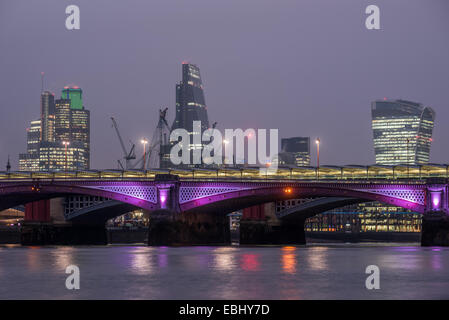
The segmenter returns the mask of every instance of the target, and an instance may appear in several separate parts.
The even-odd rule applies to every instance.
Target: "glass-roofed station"
[[[317,180],[323,181],[342,180],[365,180],[373,181],[378,180],[383,181],[403,179],[420,180],[430,178],[449,178],[449,164],[424,164],[422,165],[406,165],[386,166],[382,165],[362,166],[355,165],[339,166],[301,167],[280,167],[275,171],[266,170],[255,167],[237,168],[207,169],[160,169],[138,170],[98,170],[42,172],[8,171],[0,172],[0,180],[17,179],[83,179],[87,180],[94,179],[134,179],[151,180],[155,178],[157,174],[170,174],[178,176],[182,180],[233,180],[258,180],[262,179],[279,180],[306,180],[310,181]]]

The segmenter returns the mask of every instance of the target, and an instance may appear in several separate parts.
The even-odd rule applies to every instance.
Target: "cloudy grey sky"
[[[434,108],[437,115],[430,161],[437,163],[449,163],[448,135],[449,101],[449,1],[445,0],[211,0],[126,0],[121,1],[93,0],[0,0],[0,164],[2,169],[10,153],[16,170],[18,153],[26,151],[26,128],[31,120],[39,117],[40,71],[46,72],[46,88],[58,94],[64,85],[75,84],[83,88],[85,105],[91,112],[92,168],[116,168],[116,160],[122,156],[117,139],[110,123],[110,116],[115,116],[125,137],[137,141],[144,136],[149,137],[156,126],[158,108],[168,106],[170,123],[174,118],[175,84],[181,78],[181,62],[187,60],[201,67],[210,122],[219,121],[219,128],[279,128],[281,137],[308,136],[321,138],[320,163],[325,164],[373,164],[374,160],[370,119],[370,101],[383,98],[401,98],[423,103]],[[372,3],[381,8],[381,31],[370,31],[365,28],[365,8]],[[65,6],[77,4],[81,11],[81,29],[76,31],[65,30]]]

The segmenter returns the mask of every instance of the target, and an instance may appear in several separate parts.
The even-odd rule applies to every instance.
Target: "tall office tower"
[[[27,130],[27,152],[25,153],[19,154],[19,171],[39,171],[39,147],[41,135],[41,119],[31,121],[30,126]]]
[[[310,166],[310,137],[293,137],[291,138],[287,138],[281,139],[281,143],[280,164],[292,165],[299,166]]]
[[[387,165],[409,164],[411,165],[428,163],[429,161],[433,127],[435,118],[435,113],[430,107],[426,107],[421,104],[403,100],[377,100],[372,103],[372,124],[376,164]]]
[[[201,135],[205,130],[209,128],[209,124],[206,105],[204,95],[203,87],[200,74],[200,70],[196,65],[183,62],[182,67],[182,81],[176,85],[176,113],[174,122],[171,129],[172,130],[180,128],[187,129],[191,138],[193,134],[193,121],[201,121]],[[201,144],[196,145],[192,143],[189,146],[189,151],[192,150],[202,149],[203,145]]]
[[[54,133],[55,111],[55,106],[54,95],[48,91],[44,91],[41,95],[41,141],[50,141],[50,142],[54,141]]]
[[[70,88],[66,86],[62,92],[62,98],[57,100],[55,104],[55,133],[56,141],[60,141],[79,142],[84,150],[84,163],[83,168],[87,170],[90,166],[90,114],[89,110],[85,109],[82,100],[82,91],[79,87]]]
[[[90,114],[89,110],[84,109],[80,110],[76,109],[71,109],[71,141],[77,142],[81,143],[81,147],[84,149],[85,155],[84,164],[83,166],[86,170],[90,168]]]

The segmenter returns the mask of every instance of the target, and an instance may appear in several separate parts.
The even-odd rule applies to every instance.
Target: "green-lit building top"
[[[80,110],[84,109],[83,105],[82,96],[82,89],[75,86],[76,87],[66,87],[62,90],[62,94],[61,99],[70,99],[71,101],[71,109],[76,109]]]

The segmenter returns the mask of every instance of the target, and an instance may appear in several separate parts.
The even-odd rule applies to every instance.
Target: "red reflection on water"
[[[258,259],[258,255],[254,254],[243,254],[242,256],[241,267],[243,270],[248,271],[255,271],[259,270],[260,263],[259,263]]]

